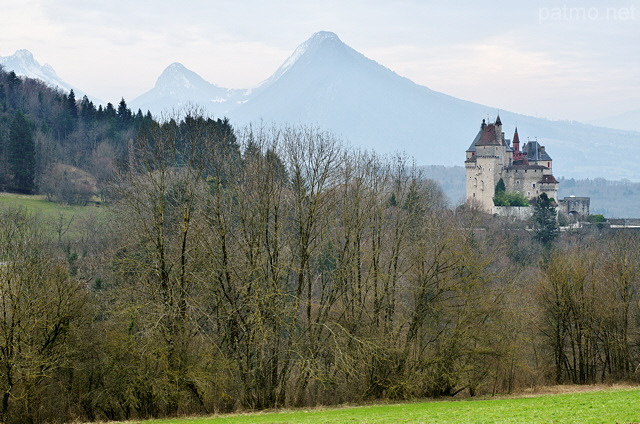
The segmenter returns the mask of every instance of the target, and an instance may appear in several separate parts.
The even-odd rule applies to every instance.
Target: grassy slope
[[[5,207],[13,207],[24,208],[28,211],[35,214],[46,222],[50,223],[49,227],[54,235],[58,226],[69,227],[65,234],[73,237],[78,235],[83,220],[94,219],[102,217],[107,210],[103,207],[98,207],[94,205],[84,206],[67,206],[47,201],[45,196],[33,195],[24,195],[5,193],[0,193],[0,208]]]
[[[224,415],[214,417],[148,421],[167,424],[278,423],[436,423],[625,423],[640,422],[640,389],[603,390],[577,393],[544,395],[535,397],[483,400],[449,401],[439,401],[330,409],[317,409],[262,413]]]

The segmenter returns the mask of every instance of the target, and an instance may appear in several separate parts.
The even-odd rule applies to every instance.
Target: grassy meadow
[[[640,388],[611,389],[550,394],[511,398],[447,401],[434,401],[353,407],[307,409],[270,412],[222,415],[203,418],[190,418],[144,421],[144,423],[185,424],[209,424],[298,423],[302,424],[331,423],[363,423],[371,424],[394,423],[573,423],[640,423]]]
[[[23,208],[49,224],[46,227],[51,230],[51,235],[55,237],[65,235],[72,239],[79,237],[87,223],[96,219],[105,220],[106,208],[93,203],[86,206],[80,206],[76,205],[70,206],[48,201],[44,195],[25,195],[9,193],[0,193],[0,208],[12,207]]]

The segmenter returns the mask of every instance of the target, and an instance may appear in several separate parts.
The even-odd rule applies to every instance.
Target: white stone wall
[[[513,192],[519,192],[529,199],[533,199],[539,196],[542,192],[546,192],[549,197],[557,200],[557,185],[547,184],[539,184],[544,175],[550,175],[550,170],[546,169],[529,169],[525,170],[521,169],[513,170],[503,170],[502,177],[505,184],[506,191]]]
[[[506,206],[493,206],[492,213],[495,215],[521,220],[526,220],[530,218],[533,214],[533,207],[529,206],[522,207]]]

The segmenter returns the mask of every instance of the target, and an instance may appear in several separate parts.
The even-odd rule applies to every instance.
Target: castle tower
[[[507,148],[502,131],[502,125],[499,115],[495,122],[486,124],[484,120],[476,137],[466,153],[467,158],[465,162],[467,202],[491,214],[493,207],[493,198],[495,194],[495,186],[501,177],[502,169],[508,165]]]

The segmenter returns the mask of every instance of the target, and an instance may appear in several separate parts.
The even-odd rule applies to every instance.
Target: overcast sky
[[[134,0],[0,0],[0,56],[9,56],[19,49],[29,49],[41,64],[49,63],[63,80],[105,101],[130,100],[151,89],[160,73],[172,62],[179,62],[212,83],[227,88],[251,88],[268,78],[296,47],[317,31],[332,31],[355,50],[419,84],[453,96],[498,108],[540,117],[587,121],[640,109],[640,1],[535,1],[321,0]]]

